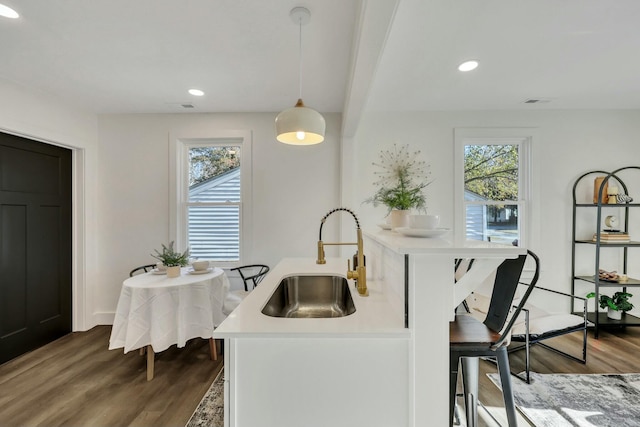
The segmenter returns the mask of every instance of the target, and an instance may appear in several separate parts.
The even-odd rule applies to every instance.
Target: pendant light
[[[284,110],[277,116],[275,121],[277,137],[277,140],[283,143],[294,145],[311,145],[320,143],[324,140],[325,128],[325,119],[321,114],[311,108],[305,107],[302,98],[302,26],[310,21],[310,14],[309,10],[303,7],[295,7],[290,11],[290,16],[294,23],[299,25],[299,99],[294,107]]]

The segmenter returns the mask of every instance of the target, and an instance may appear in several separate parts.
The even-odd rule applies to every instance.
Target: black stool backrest
[[[489,308],[484,323],[488,327],[497,333],[501,330],[505,323],[511,310],[512,303],[517,289],[521,273],[526,259],[526,254],[513,259],[505,259],[497,269]]]
[[[539,278],[540,270],[540,261],[538,255],[527,249],[527,255],[522,255],[515,259],[508,259],[500,266],[496,275],[496,280],[488,313],[485,325],[495,331],[502,331],[501,338],[494,344],[494,348],[502,346],[510,336],[511,331],[529,297],[534,289]],[[535,263],[535,268],[533,277],[529,283],[525,283],[519,280],[527,256],[533,259]],[[517,307],[510,313],[517,286],[521,284],[527,286],[526,291],[520,299]],[[510,315],[510,320],[506,326],[504,326],[505,321]],[[504,271],[500,272],[500,267],[504,267]],[[498,280],[499,275],[503,280]],[[494,298],[497,300],[494,305]],[[504,292],[504,296],[500,294]]]

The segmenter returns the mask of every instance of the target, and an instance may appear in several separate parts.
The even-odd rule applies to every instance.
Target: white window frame
[[[534,218],[539,218],[535,202],[537,194],[532,178],[532,171],[534,144],[537,129],[531,128],[455,128],[454,133],[454,162],[455,228],[454,237],[459,243],[466,240],[466,202],[464,196],[464,146],[469,145],[518,145],[519,157],[519,179],[518,200],[500,202],[500,204],[518,204],[519,226],[519,242],[518,246],[527,248],[532,247],[536,238],[532,232],[534,228]]]
[[[216,266],[227,269],[236,267],[244,264],[251,259],[251,250],[250,243],[253,232],[252,227],[252,135],[250,131],[217,131],[194,135],[170,135],[170,170],[169,195],[170,215],[169,232],[170,240],[175,241],[177,249],[186,247],[188,240],[189,172],[188,161],[188,151],[190,147],[215,145],[224,146],[240,146],[240,164],[241,198],[239,206],[240,249],[238,261],[216,261]]]

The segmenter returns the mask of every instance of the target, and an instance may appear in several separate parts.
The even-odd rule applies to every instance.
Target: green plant
[[[155,249],[155,254],[151,254],[152,257],[161,261],[164,265],[168,267],[179,266],[185,266],[188,264],[189,254],[189,250],[188,248],[182,253],[174,251],[174,243],[175,242],[171,241],[168,246],[162,244],[162,253]]]
[[[612,298],[606,295],[600,295],[599,300],[599,304],[601,308],[610,308],[616,311],[628,311],[632,309],[634,305],[627,300],[634,295],[626,292],[615,292]],[[592,298],[596,296],[595,292],[591,292],[585,296],[588,298]]]
[[[381,204],[387,207],[389,212],[394,209],[401,210],[408,210],[414,208],[419,210],[426,211],[426,198],[422,190],[430,184],[428,166],[424,161],[418,160],[420,151],[410,153],[407,144],[399,148],[394,143],[393,150],[383,150],[380,154],[380,162],[372,164],[380,169],[373,173],[379,177],[373,184],[379,188],[374,195],[364,202],[377,206]]]

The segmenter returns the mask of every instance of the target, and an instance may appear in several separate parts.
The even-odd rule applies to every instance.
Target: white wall
[[[149,254],[169,240],[169,135],[217,134],[225,130],[250,130],[253,136],[253,238],[250,250],[251,258],[243,261],[265,263],[273,267],[283,257],[315,256],[317,235],[321,219],[328,210],[339,206],[340,160],[339,134],[341,126],[340,114],[324,114],[327,121],[326,141],[321,144],[307,147],[290,146],[276,142],[274,124],[275,114],[265,113],[248,114],[199,114],[105,115],[99,117],[99,191],[97,220],[99,231],[97,241],[100,276],[96,288],[95,310],[98,323],[111,323],[122,283],[132,267],[155,261]],[[326,235],[336,237],[338,225],[327,228]]]
[[[99,275],[96,266],[96,254],[92,243],[95,239],[96,227],[94,222],[95,214],[95,197],[97,185],[96,175],[97,153],[97,120],[96,116],[64,103],[49,95],[0,79],[0,131],[17,135],[35,140],[73,149],[74,184],[73,189],[73,215],[74,219],[73,242],[74,259],[73,266],[73,330],[83,330],[92,326],[92,306],[95,278]]]
[[[569,291],[571,282],[571,228],[572,208],[571,191],[574,180],[584,172],[594,169],[612,170],[620,167],[640,164],[640,110],[628,111],[477,111],[455,112],[369,112],[363,117],[356,137],[347,143],[353,144],[353,158],[350,180],[345,177],[343,194],[351,198],[350,205],[357,206],[365,226],[375,227],[384,217],[385,208],[360,203],[374,193],[372,162],[378,160],[379,151],[394,144],[408,144],[412,150],[420,149],[431,167],[433,182],[426,190],[429,212],[441,215],[443,227],[453,227],[453,185],[454,127],[537,127],[533,163],[533,185],[539,189],[539,199],[536,203],[532,247],[541,257],[543,270],[540,286]],[[640,182],[631,184],[631,195],[640,201]],[[582,265],[589,272],[593,270],[588,255]],[[635,218],[640,222],[640,211]]]
[[[539,129],[533,175],[540,192],[537,238],[532,248],[542,256],[543,265],[542,286],[566,290],[570,288],[571,186],[580,173],[593,169],[610,169],[640,163],[640,111],[533,111],[368,113],[363,117],[357,136],[340,143],[340,115],[327,113],[327,141],[314,147],[292,147],[277,143],[273,135],[273,114],[198,114],[93,116],[50,96],[0,79],[0,131],[73,148],[76,179],[74,206],[77,226],[74,233],[74,330],[85,330],[98,323],[110,323],[121,285],[131,266],[151,261],[149,253],[168,239],[169,133],[251,129],[253,136],[254,199],[252,259],[273,265],[286,256],[314,256],[319,222],[327,211],[342,204],[355,210],[364,225],[374,227],[384,216],[384,209],[361,204],[373,191],[371,162],[377,160],[378,152],[395,142],[422,149],[436,181],[427,188],[429,210],[443,216],[443,226],[453,227],[453,129],[457,127],[534,127]],[[325,239],[336,238],[341,216],[326,222]],[[640,201],[640,191],[631,183],[631,195]],[[345,239],[352,228],[348,219],[344,221]]]

